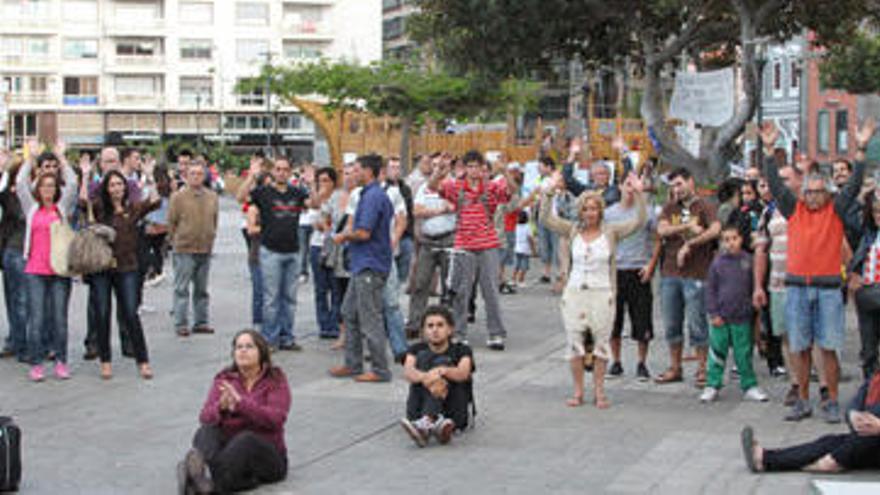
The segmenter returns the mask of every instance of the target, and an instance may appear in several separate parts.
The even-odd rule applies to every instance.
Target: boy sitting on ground
[[[451,338],[455,325],[451,311],[443,306],[434,305],[427,308],[421,323],[423,341],[408,348],[404,363],[404,376],[411,383],[407,404],[407,417],[401,420],[401,425],[420,448],[426,446],[432,433],[442,445],[449,442],[455,429],[463,430],[468,425],[468,406],[472,399],[471,375],[475,371],[471,349],[467,345],[452,342]]]

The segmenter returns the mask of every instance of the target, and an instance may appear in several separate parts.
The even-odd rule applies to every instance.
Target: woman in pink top
[[[281,369],[272,365],[269,345],[258,331],[244,329],[233,338],[233,364],[217,374],[199,417],[201,425],[193,440],[193,447],[178,465],[178,493],[226,493],[253,489],[261,484],[278,482],[286,477],[288,464],[284,433],[284,426],[289,412],[291,399],[286,376]]]
[[[51,267],[51,225],[56,222],[68,220],[76,199],[77,177],[63,158],[63,147],[59,153],[45,152],[39,155],[36,160],[39,173],[32,189],[31,184],[32,158],[23,165],[16,180],[16,192],[27,220],[24,246],[26,283],[28,294],[29,313],[28,328],[28,360],[32,366],[28,376],[34,381],[43,381],[45,374],[43,362],[47,354],[46,345],[55,356],[54,375],[60,379],[68,379],[70,375],[67,365],[67,316],[71,285],[70,278],[58,276]],[[28,144],[31,158],[36,155],[37,147],[36,141]],[[58,165],[57,172],[49,171],[55,169],[52,165]]]

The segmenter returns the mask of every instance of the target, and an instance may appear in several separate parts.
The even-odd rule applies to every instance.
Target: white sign
[[[669,111],[671,117],[704,125],[715,127],[721,126],[733,116],[734,110],[734,73],[732,67],[722,70],[698,73],[678,72],[675,79],[675,85]]]
[[[701,138],[701,130],[688,125],[678,126],[674,127],[679,144],[690,153],[694,156],[700,156]]]

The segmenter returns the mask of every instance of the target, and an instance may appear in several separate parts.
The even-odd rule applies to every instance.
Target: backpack
[[[21,480],[21,433],[20,429],[10,417],[0,416],[0,491],[17,491]]]

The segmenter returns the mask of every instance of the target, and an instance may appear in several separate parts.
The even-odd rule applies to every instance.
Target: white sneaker
[[[142,304],[138,309],[138,314],[145,314],[154,313],[156,312],[156,308],[145,304]]]
[[[154,287],[159,285],[166,277],[165,273],[161,273],[152,277],[145,281],[144,285],[147,287]]]
[[[712,402],[716,400],[718,395],[718,391],[716,388],[707,386],[704,389],[699,399],[702,402],[707,403]]]
[[[757,402],[765,402],[769,400],[768,396],[762,389],[757,386],[753,386],[744,393],[743,398],[745,400]]]

